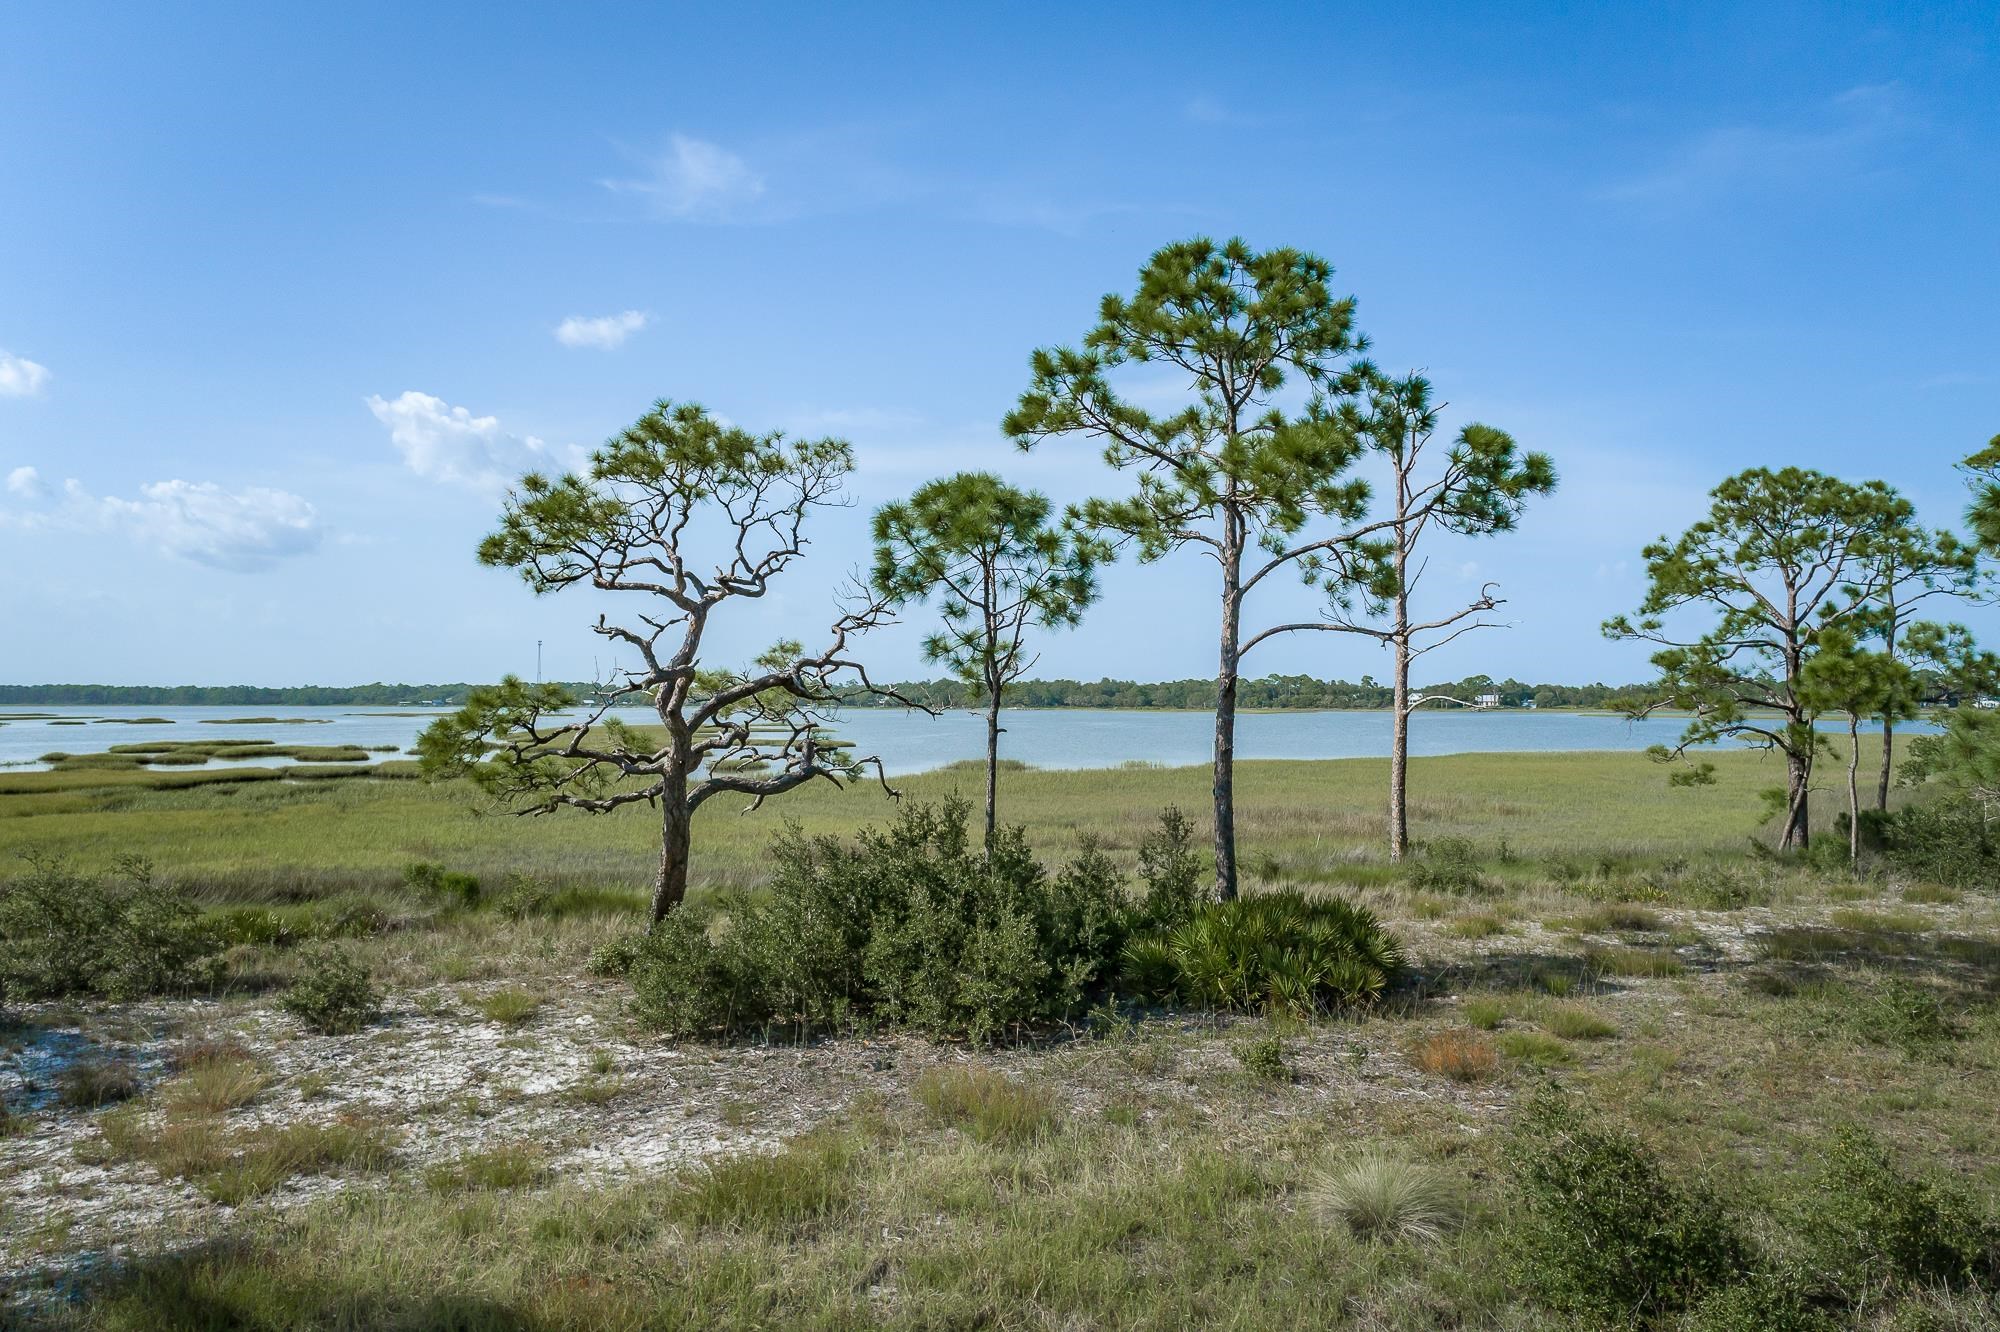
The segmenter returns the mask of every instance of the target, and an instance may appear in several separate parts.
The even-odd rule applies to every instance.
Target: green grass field
[[[283,780],[289,770],[0,773],[0,858],[30,847],[100,866],[121,855],[144,855],[168,874],[220,887],[238,883],[264,890],[389,884],[410,860],[433,860],[477,874],[531,873],[574,884],[639,886],[649,880],[658,834],[644,807],[597,818],[568,811],[525,819],[483,810],[467,784],[382,779],[343,769],[345,780]],[[1423,757],[1412,762],[1412,828],[1415,838],[1465,837],[1519,856],[1646,859],[1740,851],[1759,830],[1758,790],[1783,781],[1778,763],[1752,752],[1721,755],[1717,786],[1669,789],[1665,769],[1641,755],[1589,752]],[[1238,765],[1239,855],[1251,879],[1368,882],[1381,871],[1387,763],[1375,759],[1315,762],[1248,762]],[[1116,853],[1129,852],[1167,804],[1200,819],[1209,805],[1208,769],[1135,767],[1105,770],[1007,772],[1002,779],[1002,818],[1026,826],[1032,844],[1059,858],[1088,834]],[[817,782],[746,815],[740,802],[712,800],[697,818],[694,882],[741,886],[756,881],[769,837],[789,818],[810,830],[845,833],[892,817],[893,801],[873,782],[842,790]],[[955,791],[976,799],[981,773],[965,766],[894,781],[906,800],[934,800]]]
[[[516,819],[475,812],[464,785],[378,779],[213,781],[214,773],[13,773],[0,800],[0,855],[37,848],[93,866],[144,854],[240,931],[224,986],[204,1000],[45,1006],[20,1015],[10,1043],[57,1030],[139,1062],[136,1097],[104,1106],[90,1081],[67,1101],[0,1121],[0,1253],[25,1323],[56,1328],[183,1329],[1106,1328],[1571,1328],[1520,1273],[1523,1202],[1510,1144],[1536,1094],[1555,1085],[1596,1125],[1636,1135],[1676,1187],[1707,1183],[1774,1270],[1807,1274],[1820,1321],[1778,1324],[1754,1310],[1669,1312],[1649,1326],[1684,1331],[1966,1332],[2000,1325],[1991,1285],[1919,1279],[1828,1258],[1829,1158],[1841,1130],[1867,1127],[1902,1171],[2000,1225],[2000,905],[1993,896],[1753,854],[1774,762],[1724,755],[1716,787],[1675,790],[1643,755],[1593,753],[1425,758],[1412,765],[1417,838],[1470,839],[1481,883],[1455,891],[1416,882],[1382,856],[1380,762],[1244,763],[1238,795],[1248,886],[1339,892],[1366,902],[1409,947],[1411,975],[1384,1005],[1323,1020],[1126,1011],[1077,1028],[980,1048],[863,1027],[828,1040],[673,1046],[632,1021],[624,984],[587,975],[585,958],[636,925],[654,836],[644,813]],[[1094,836],[1127,861],[1163,805],[1206,809],[1206,769],[1007,773],[1002,810],[1051,859]],[[754,885],[782,820],[840,833],[889,818],[889,798],[869,787],[808,789],[749,816],[712,805],[698,820],[697,885]],[[274,1003],[312,929],[334,929],[385,990],[384,1018],[350,1035],[303,1032]],[[401,884],[414,859],[472,872],[497,892],[476,910],[440,905]],[[978,791],[976,769],[901,781],[907,800]],[[523,873],[555,886],[514,912],[504,885]],[[1829,788],[1814,809],[1823,832],[1839,799]]]

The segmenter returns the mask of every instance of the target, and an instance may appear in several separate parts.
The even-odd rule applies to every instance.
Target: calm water
[[[34,761],[47,752],[96,753],[117,744],[165,740],[269,739],[282,744],[408,746],[435,714],[389,716],[351,708],[167,707],[132,708],[0,707],[0,762],[18,770],[41,767]],[[1003,713],[1002,756],[1047,768],[1112,767],[1129,761],[1181,766],[1206,763],[1211,756],[1213,721],[1210,713],[1149,710],[1021,710]],[[1422,710],[1412,719],[1411,750],[1414,755],[1640,749],[1676,739],[1684,723],[1669,717],[1633,723],[1610,715],[1528,711],[1480,712]],[[843,713],[835,729],[862,754],[879,754],[891,773],[917,772],[983,756],[983,718],[963,709],[934,718],[898,710],[854,709]],[[1390,718],[1386,712],[1301,711],[1239,715],[1236,754],[1243,759],[1308,759],[1385,756],[1389,746]],[[246,715],[308,720],[302,723],[214,723]],[[7,715],[29,711],[57,713],[70,724]],[[166,724],[120,725],[102,718],[166,718]],[[651,713],[633,710],[619,714],[639,725],[651,720]]]

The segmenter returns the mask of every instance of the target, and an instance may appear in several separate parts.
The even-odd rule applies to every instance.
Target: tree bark
[[[1859,730],[1859,718],[1850,716],[1850,759],[1848,767],[1848,796],[1850,823],[1849,835],[1850,868],[1858,868],[1860,843],[1859,804],[1858,786],[1859,752],[1858,742]]]
[[[1393,702],[1389,816],[1389,855],[1391,862],[1400,862],[1408,856],[1407,781],[1410,665],[1411,657],[1407,582],[1408,542],[1404,526],[1399,522],[1396,533],[1396,574]],[[1399,513],[1408,510],[1407,476],[1398,469]]]
[[[1240,548],[1232,534],[1224,550],[1222,616],[1214,745],[1213,778],[1215,889],[1217,901],[1231,901],[1237,896],[1238,884],[1233,806],[1233,750],[1240,650]]]
[[[1786,755],[1788,782],[1788,813],[1780,843],[1781,849],[1802,850],[1807,847],[1809,839],[1808,814],[1808,799],[1811,771],[1810,755],[1787,751]]]
[[[655,926],[684,901],[687,888],[691,848],[691,815],[687,805],[686,777],[682,775],[677,778],[669,778],[660,799],[662,814],[662,843],[650,911],[650,923]]]
[[[1882,730],[1883,751],[1876,800],[1876,809],[1886,812],[1892,778],[1893,722],[1885,715],[1883,719]]]
[[[996,834],[997,798],[997,775],[999,720],[1002,698],[1002,689],[996,685],[990,692],[986,720],[986,764],[984,834],[984,845],[986,860],[990,865]]]

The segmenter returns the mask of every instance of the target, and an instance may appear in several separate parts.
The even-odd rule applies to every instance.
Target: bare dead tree
[[[1546,454],[1520,452],[1509,434],[1489,426],[1471,423],[1459,431],[1438,468],[1430,472],[1425,454],[1436,432],[1441,404],[1432,404],[1430,383],[1419,374],[1392,381],[1372,374],[1367,404],[1343,403],[1339,417],[1356,438],[1388,463],[1393,481],[1393,507],[1386,515],[1387,544],[1376,581],[1363,598],[1342,597],[1329,605],[1327,628],[1373,638],[1393,653],[1392,743],[1388,818],[1390,859],[1403,860],[1409,849],[1407,785],[1409,717],[1426,699],[1410,692],[1412,662],[1472,631],[1502,625],[1483,617],[1501,604],[1490,581],[1470,603],[1427,620],[1413,620],[1410,601],[1429,564],[1419,553],[1420,543],[1432,526],[1464,535],[1486,535],[1512,529],[1529,495],[1549,494],[1556,486],[1556,474]]]

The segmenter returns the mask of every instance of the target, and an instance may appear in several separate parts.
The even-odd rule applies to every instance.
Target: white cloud
[[[0,397],[26,397],[38,395],[52,377],[52,373],[44,366],[31,360],[0,350]]]
[[[1894,84],[1856,87],[1824,103],[1801,124],[1741,124],[1710,129],[1682,142],[1655,168],[1617,182],[1603,192],[1608,199],[1670,206],[1696,203],[1733,190],[1754,188],[1788,190],[1841,184],[1864,178],[1881,169],[1890,147],[1919,125],[1901,88]]]
[[[554,331],[555,339],[565,346],[613,349],[624,343],[630,336],[646,327],[650,316],[638,310],[628,310],[618,314],[598,317],[571,316],[563,320]]]
[[[231,491],[212,483],[173,479],[142,485],[137,498],[92,495],[79,480],[65,480],[56,504],[24,511],[0,512],[0,523],[31,529],[121,534],[152,550],[209,567],[236,572],[257,572],[289,557],[310,553],[319,546],[325,534],[314,506],[296,494],[263,486]],[[7,494],[38,506],[53,496],[34,467],[19,467],[7,474]]]
[[[269,567],[282,559],[316,550],[324,535],[313,505],[294,493],[259,486],[229,492],[213,483],[167,480],[142,486],[140,499],[104,498],[96,502],[106,523],[174,556],[212,567],[237,572],[255,572]]]
[[[766,192],[765,180],[744,159],[714,143],[676,133],[662,152],[645,159],[645,175],[636,179],[608,179],[601,182],[607,190],[641,197],[656,216],[671,220],[717,222],[734,221],[742,208],[759,200]]]
[[[537,437],[504,431],[496,416],[475,416],[468,410],[419,391],[406,391],[392,401],[373,395],[366,400],[371,412],[389,431],[391,440],[412,472],[427,479],[457,484],[484,491],[498,491],[522,473],[539,467],[570,468],[581,463],[581,450],[550,445]]]

